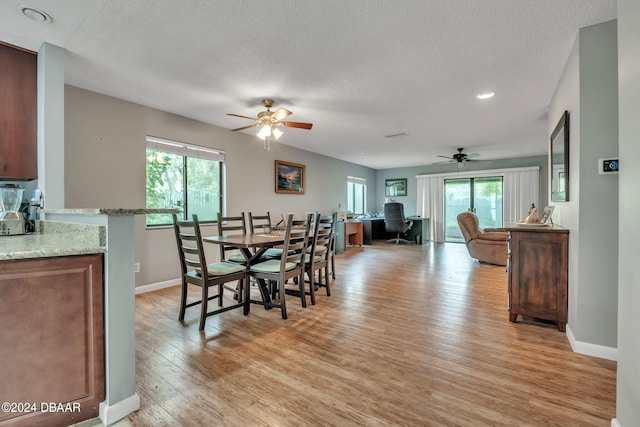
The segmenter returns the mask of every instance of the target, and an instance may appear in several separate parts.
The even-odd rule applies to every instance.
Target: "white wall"
[[[578,306],[584,308],[578,315],[579,329],[576,336],[578,340],[613,348],[617,348],[617,303],[618,243],[617,239],[618,223],[618,175],[600,175],[597,166],[599,158],[614,157],[618,155],[618,92],[617,21],[613,21],[580,29],[580,108],[581,112],[580,131],[580,168],[579,179],[580,185],[579,204],[580,228],[579,251],[580,255],[578,280],[580,284]]]
[[[565,109],[570,113],[569,173],[570,201],[549,203],[556,206],[554,221],[570,229],[569,260],[569,312],[568,333],[574,337],[574,350],[604,356],[614,355],[617,344],[617,277],[618,181],[616,176],[598,175],[597,159],[618,154],[617,111],[617,65],[616,22],[612,21],[579,30],[578,36],[550,104],[548,129],[550,134]]]
[[[640,323],[640,263],[638,259],[640,236],[637,217],[640,210],[640,200],[638,186],[640,182],[640,168],[633,166],[635,160],[640,158],[640,78],[640,3],[636,0],[618,0],[618,38],[619,152],[622,166],[619,178],[619,252],[618,309],[618,361],[616,421],[618,426],[627,427],[637,426],[640,419],[640,334],[638,330]]]
[[[32,191],[37,188],[41,190],[45,196],[44,203],[46,208],[64,208],[64,183],[65,175],[60,171],[64,169],[64,49],[44,42],[38,53],[38,80],[37,84],[38,96],[38,124],[37,128],[38,158],[38,180],[24,186],[27,190],[24,195],[30,198]]]
[[[271,151],[265,151],[257,138],[243,134],[74,87],[65,86],[65,170],[65,208],[100,207],[121,207],[136,208],[145,206],[146,172],[145,163],[146,145],[145,136],[149,135],[226,150],[226,200],[228,213],[270,211],[273,216],[291,212],[300,215],[313,210],[328,213],[338,208],[339,202],[344,209],[347,201],[347,175],[358,176],[373,184],[368,187],[368,200],[375,199],[375,170],[291,147],[278,143],[272,144]],[[136,286],[160,282],[178,278],[179,269],[173,229],[146,230],[144,217],[137,217],[136,222],[136,259],[141,265],[141,272],[136,275]],[[274,190],[275,159],[306,164],[306,190],[304,195],[276,194]],[[288,130],[282,138],[304,138],[304,130]],[[216,234],[216,230],[212,228],[204,233]]]

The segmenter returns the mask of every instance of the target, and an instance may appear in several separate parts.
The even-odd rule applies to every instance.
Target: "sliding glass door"
[[[479,219],[479,223],[482,228],[503,226],[503,177],[466,178],[446,179],[444,183],[444,193],[445,201],[444,205],[445,223],[445,241],[454,242],[464,242],[463,237],[457,222],[457,215],[462,212],[467,211],[475,212]]]

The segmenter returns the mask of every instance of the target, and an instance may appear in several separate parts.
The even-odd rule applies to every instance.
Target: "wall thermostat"
[[[598,160],[598,174],[617,174],[619,171],[619,158],[604,158]]]

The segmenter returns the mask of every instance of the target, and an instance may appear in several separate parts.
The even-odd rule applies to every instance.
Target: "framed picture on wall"
[[[305,165],[294,163],[277,160],[275,162],[275,193],[294,194],[304,194],[305,190]]]
[[[385,179],[385,197],[407,196],[407,178],[401,178],[399,179]]]

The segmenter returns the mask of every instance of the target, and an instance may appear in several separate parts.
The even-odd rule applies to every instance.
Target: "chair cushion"
[[[210,276],[222,276],[239,272],[245,270],[245,266],[235,263],[222,261],[216,263],[208,264],[207,269]],[[197,271],[196,274],[201,275],[200,271]]]
[[[228,260],[229,261],[237,263],[246,263],[246,258],[241,254],[236,254],[229,257]]]
[[[318,245],[315,247],[315,251],[316,253],[320,252],[324,252],[327,248],[326,246],[322,245]],[[307,249],[307,253],[310,253],[312,249],[313,248],[309,247]]]
[[[251,266],[250,271],[264,273],[276,273],[280,271],[280,267],[281,261],[279,260],[268,260]],[[287,271],[292,269],[296,267],[296,263],[291,262],[287,262],[285,268]]]
[[[278,258],[282,256],[283,249],[273,248],[268,248],[263,255],[264,258]]]
[[[323,261],[323,257],[317,255],[313,257],[313,261],[316,263]],[[312,259],[307,259],[310,257],[306,256],[305,257],[305,264],[310,264],[311,260]]]

